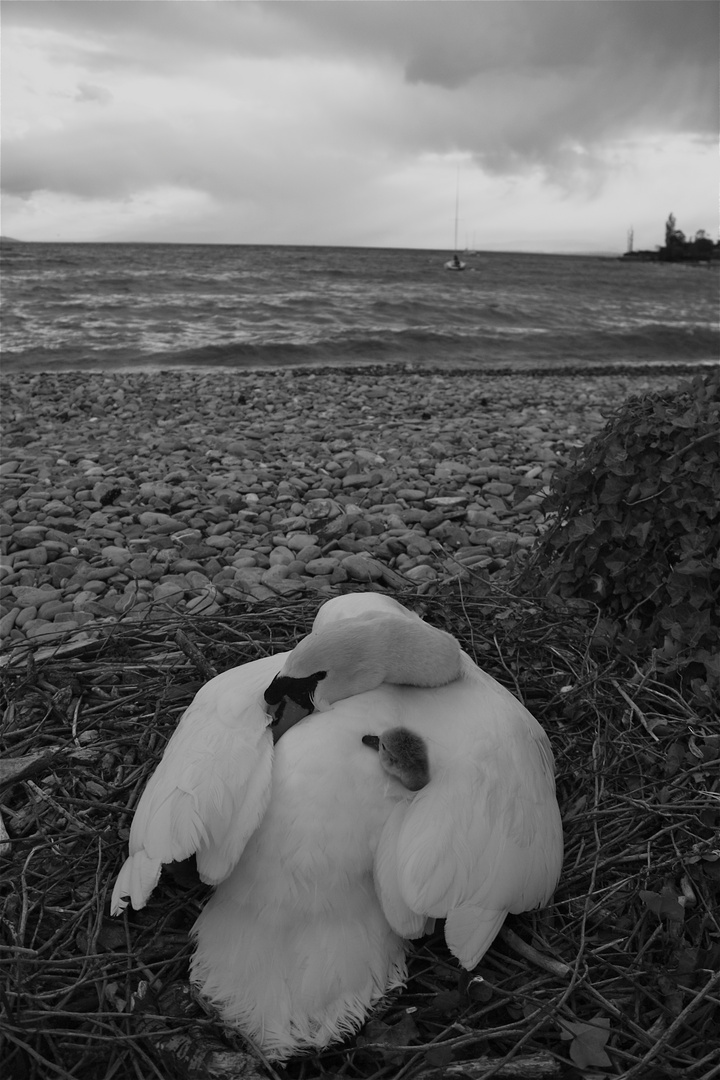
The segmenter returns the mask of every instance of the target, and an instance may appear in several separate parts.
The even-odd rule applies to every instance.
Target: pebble
[[[168,612],[213,615],[227,604],[303,594],[330,596],[344,583],[370,584],[388,590],[416,588],[420,595],[459,575],[471,584],[473,573],[499,573],[513,560],[521,563],[547,524],[542,498],[557,466],[568,463],[575,449],[604,426],[605,418],[627,395],[673,386],[681,377],[657,374],[548,375],[464,373],[359,368],[353,371],[329,369],[320,375],[299,369],[233,372],[246,404],[238,404],[223,372],[54,373],[6,375],[2,407],[5,459],[0,468],[0,637],[6,642],[86,641],[117,620],[167,617]]]

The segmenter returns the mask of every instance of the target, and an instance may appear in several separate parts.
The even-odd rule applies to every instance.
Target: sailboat
[[[475,232],[473,233],[473,241],[471,247],[466,244],[463,254],[467,256],[471,256],[479,254],[476,248]]]
[[[454,249],[454,253],[452,259],[444,263],[445,269],[453,271],[460,271],[465,269],[466,264],[460,260],[458,253],[458,227],[459,205],[459,169],[458,169],[456,189],[455,216]]]

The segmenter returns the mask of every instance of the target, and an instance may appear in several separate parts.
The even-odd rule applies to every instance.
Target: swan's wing
[[[465,755],[452,761],[415,798],[406,813],[397,838],[397,871],[400,895],[412,910],[436,917],[447,916],[446,937],[449,947],[465,967],[472,968],[490,945],[508,911],[521,912],[548,902],[555,888],[562,864],[562,829],[555,794],[551,749],[542,729],[517,702],[518,710],[510,718],[502,740],[491,749],[481,738]]]
[[[223,673],[202,687],[181,719],[141,797],[132,823],[129,845],[130,854],[118,876],[112,893],[111,912],[118,915],[127,905],[127,896],[135,909],[143,908],[158,881],[163,864],[195,856],[201,879],[215,885],[229,874],[260,821],[269,802],[273,749],[272,737],[262,703],[263,691],[285,661],[286,653],[255,661]]]

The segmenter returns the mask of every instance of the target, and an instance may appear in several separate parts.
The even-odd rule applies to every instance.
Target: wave
[[[479,333],[447,334],[424,330],[406,330],[373,334],[339,334],[311,342],[234,342],[159,350],[140,350],[121,348],[79,350],[72,348],[43,348],[4,354],[3,366],[6,371],[121,370],[172,368],[267,368],[358,365],[363,364],[410,364],[463,367],[473,369],[502,366],[526,369],[597,365],[610,367],[648,363],[717,363],[717,336],[708,328],[683,329],[654,325],[643,330],[586,334],[574,333],[558,334],[544,328],[495,326]]]

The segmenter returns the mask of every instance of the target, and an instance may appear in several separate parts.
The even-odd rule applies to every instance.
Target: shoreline
[[[371,365],[353,368],[292,369],[174,371],[14,373],[5,377],[3,462],[0,466],[0,634],[6,645],[26,643],[33,651],[75,650],[95,641],[119,621],[158,621],[184,613],[217,614],[227,605],[287,596],[317,595],[318,601],[354,585],[431,593],[458,576],[467,584],[521,564],[547,523],[541,501],[555,470],[569,461],[573,451],[604,427],[606,415],[632,394],[674,386],[688,377],[686,371],[607,371],[568,378],[568,372],[467,371]]]
[[[175,363],[166,365],[145,363],[129,364],[118,363],[111,366],[94,366],[94,361],[88,361],[87,366],[78,360],[68,367],[33,363],[7,367],[12,361],[6,353],[2,373],[4,378],[41,375],[70,375],[75,374],[104,376],[153,374],[168,375],[181,373],[217,375],[270,374],[276,372],[305,373],[318,375],[328,371],[351,376],[357,373],[395,374],[442,375],[450,377],[461,375],[478,377],[487,376],[521,375],[533,377],[563,376],[567,377],[590,378],[606,375],[695,374],[720,366],[720,359],[685,359],[671,362],[666,359],[636,361],[620,360],[600,364],[524,365],[517,363],[483,366],[453,362],[446,366],[428,361],[394,361],[358,360],[350,364],[340,361],[318,363],[314,361],[238,365],[232,362],[211,365]]]

